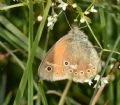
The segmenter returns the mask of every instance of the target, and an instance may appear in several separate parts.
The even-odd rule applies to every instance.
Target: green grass
[[[72,8],[71,3],[76,1],[68,0],[69,5],[65,11],[58,7],[59,2],[53,7],[50,5],[54,2],[50,0],[27,0],[29,1],[23,0],[14,1],[8,0],[1,0],[0,3],[0,105],[62,105],[92,105],[97,93],[98,89],[93,89],[93,84],[91,87],[87,84],[75,83],[69,80],[65,80],[54,82],[42,81],[38,79],[38,66],[48,50],[57,40],[68,32],[70,28],[68,24],[69,21],[70,26],[80,24],[80,28],[87,34],[91,42],[100,49],[101,58],[105,65],[104,66],[100,74],[102,79],[102,76],[108,76],[112,66],[116,60],[120,59],[120,6],[120,1],[111,1],[113,0],[105,1],[88,1],[86,0],[82,1],[76,0],[78,7],[75,9]],[[105,87],[97,101],[97,105],[103,105],[108,102],[108,105],[120,105],[120,72],[118,68],[114,74],[114,79],[109,82]],[[48,19],[47,21],[48,16],[52,15],[55,13],[59,14],[57,20],[57,21],[54,25],[53,30],[51,30],[51,27],[47,27]],[[85,16],[83,12],[90,9],[93,4],[98,12],[96,13],[91,13]],[[79,23],[81,15],[85,17],[85,23]],[[38,15],[42,15],[43,17],[42,21],[38,23],[37,19]],[[73,20],[78,16],[78,21],[75,23]],[[67,16],[65,18],[64,12]]]

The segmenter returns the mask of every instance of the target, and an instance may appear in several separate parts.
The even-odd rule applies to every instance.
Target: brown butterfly
[[[56,44],[50,49],[41,63],[38,70],[38,74],[40,78],[40,79],[44,80],[55,81],[59,80],[68,79],[72,78],[74,82],[79,82],[83,83],[84,82],[92,79],[99,71],[101,69],[100,64],[100,59],[94,47],[88,39],[88,37],[81,31],[76,27],[74,27],[74,28],[70,30],[68,34],[64,36],[56,42]]]

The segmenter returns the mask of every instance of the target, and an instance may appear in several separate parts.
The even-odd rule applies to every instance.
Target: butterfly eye
[[[95,70],[95,67],[91,68],[94,70]]]
[[[80,75],[83,75],[85,73],[82,71],[80,71]]]
[[[89,69],[88,68],[87,73],[90,73],[92,71]]]
[[[74,75],[77,76],[78,74],[78,72],[75,72]]]
[[[64,61],[64,65],[67,66],[69,65],[69,62],[68,61]]]
[[[47,66],[45,69],[49,72],[53,70],[54,69],[50,66]]]
[[[71,73],[73,73],[73,70],[71,69],[68,71]]]

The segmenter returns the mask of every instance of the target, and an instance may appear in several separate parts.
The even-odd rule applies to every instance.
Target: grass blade
[[[31,54],[31,50],[33,42],[33,4],[32,0],[29,0],[29,6],[28,4],[29,8],[29,36],[28,40],[29,38],[28,47],[28,56],[29,58]],[[30,71],[29,69],[30,73],[28,76],[28,105],[33,105],[33,70],[32,72],[33,68],[32,70],[32,65],[30,65]]]
[[[14,103],[13,105],[19,105],[20,103],[20,101],[23,95],[26,85],[28,77],[30,70],[29,72],[30,68],[30,65],[32,65],[34,58],[35,52],[38,46],[39,41],[41,37],[42,33],[45,23],[49,10],[49,9],[51,5],[51,0],[48,0],[46,7],[44,12],[43,19],[41,22],[40,26],[39,26],[37,34],[35,40],[33,44],[31,53],[30,54],[30,58],[29,56],[25,71],[22,77],[19,88],[18,89],[17,94],[15,98]]]
[[[1,105],[8,105],[12,96],[12,92],[9,92],[3,104]]]
[[[42,101],[43,105],[48,105],[46,97],[43,89],[42,82],[41,82],[37,85],[39,85],[38,88],[39,86],[38,96],[40,96]]]

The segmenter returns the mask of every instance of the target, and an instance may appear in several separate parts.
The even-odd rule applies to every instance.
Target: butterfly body
[[[86,82],[84,81],[89,80],[95,76],[98,72],[100,68],[98,69],[100,58],[99,58],[97,53],[90,41],[88,39],[86,35],[76,27],[74,27],[68,34],[64,36],[59,40],[56,43],[48,52],[46,56],[39,66],[38,73],[39,77],[44,80],[54,81],[59,80],[68,79],[72,78],[74,82]]]

